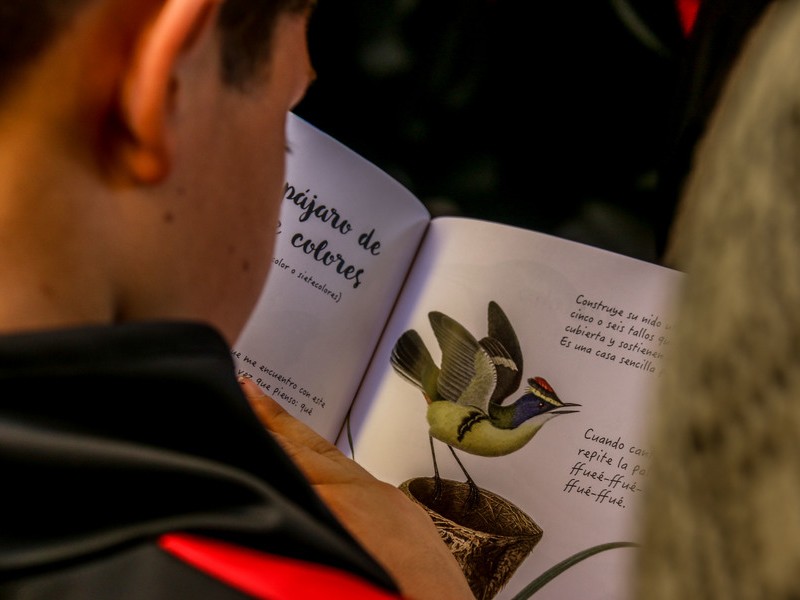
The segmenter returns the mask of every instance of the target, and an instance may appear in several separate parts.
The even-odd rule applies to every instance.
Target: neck
[[[36,140],[40,139],[21,124],[15,131],[4,127],[0,152],[0,172],[5,173],[0,183],[0,284],[3,290],[0,300],[0,331],[5,332],[111,321],[114,313],[113,292],[108,285],[111,256],[105,237],[99,235],[98,220],[112,218],[106,205],[93,201],[91,192],[80,178],[80,170],[71,165],[62,165]],[[82,219],[75,219],[76,214],[85,215]]]

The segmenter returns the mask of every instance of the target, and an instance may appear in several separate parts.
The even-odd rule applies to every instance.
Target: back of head
[[[0,94],[13,85],[20,70],[38,56],[56,34],[66,26],[79,9],[92,0],[5,0],[0,9]]]
[[[687,273],[670,346],[670,361],[664,373],[651,445],[653,461],[648,473],[648,497],[643,510],[643,552],[636,597],[660,600],[679,598],[797,598],[797,567],[800,521],[797,517],[797,498],[800,491],[798,428],[800,421],[798,351],[800,336],[797,308],[800,303],[800,213],[797,160],[800,149],[800,93],[800,0],[773,1],[753,26],[724,86],[696,153],[672,232],[669,261]]]
[[[27,65],[37,58],[44,49],[88,7],[104,0],[4,0],[0,8],[0,97],[4,96]],[[222,39],[222,76],[227,83],[238,86],[245,86],[263,60],[269,56],[272,29],[277,16],[284,12],[299,12],[314,4],[314,0],[225,0],[220,12],[218,23],[219,32]]]
[[[13,291],[0,301],[0,331],[151,319],[191,319],[213,323],[232,339],[250,311],[268,270],[274,227],[283,179],[286,115],[304,93],[312,74],[304,38],[314,0],[7,0],[0,4],[0,146],[0,232],[5,239],[0,255],[3,288]]]

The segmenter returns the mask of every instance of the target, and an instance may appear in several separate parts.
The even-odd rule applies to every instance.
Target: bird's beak
[[[575,403],[563,403],[563,405],[555,410],[552,410],[553,414],[568,414],[572,413],[579,412],[578,410],[572,410],[568,407],[579,407],[582,405]]]

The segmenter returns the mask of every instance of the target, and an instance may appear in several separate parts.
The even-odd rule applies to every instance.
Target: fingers
[[[338,459],[341,452],[331,443],[322,437],[313,429],[289,413],[276,401],[262,392],[256,383],[248,378],[240,377],[239,382],[249,403],[263,425],[267,428],[290,455],[296,460],[304,462],[310,458],[304,453],[304,449],[332,459]]]
[[[281,413],[287,412],[279,404],[261,391],[256,383],[250,377],[239,376],[238,381],[247,399],[252,407],[258,412],[259,416],[266,416],[272,418],[276,417]]]
[[[267,429],[275,433],[288,432],[294,431],[303,436],[315,435],[313,431],[291,415],[276,401],[264,393],[252,379],[240,376],[238,380],[251,407]]]

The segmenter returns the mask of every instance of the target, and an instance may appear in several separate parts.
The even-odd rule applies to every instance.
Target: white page
[[[287,157],[286,181],[295,191],[315,200],[314,209],[290,198],[283,201],[273,264],[264,292],[246,328],[233,349],[238,368],[261,384],[263,390],[331,441],[337,435],[429,219],[426,209],[413,195],[385,173],[338,142],[294,115],[290,115],[287,133],[290,152]],[[316,256],[297,246],[307,242],[324,247]],[[327,252],[343,257],[328,267],[321,260]]]
[[[647,443],[643,436],[651,397],[668,346],[670,302],[682,276],[677,272],[594,248],[511,227],[458,219],[433,219],[421,257],[379,348],[374,366],[356,402],[350,424],[355,440],[355,459],[375,475],[397,485],[411,478],[433,475],[425,402],[421,393],[388,366],[392,346],[403,331],[412,327],[419,332],[437,364],[441,355],[426,314],[435,309],[455,318],[479,339],[487,334],[487,303],[493,299],[503,308],[516,331],[524,358],[523,387],[528,376],[544,376],[564,402],[580,403],[579,412],[558,416],[546,424],[527,445],[509,455],[486,458],[459,451],[458,455],[478,485],[514,503],[543,529],[544,535],[497,598],[510,598],[546,569],[575,553],[606,542],[635,541],[634,516],[639,490],[646,489]],[[590,557],[547,584],[535,597],[543,599],[622,600],[627,597],[628,570],[636,549],[619,547]],[[434,441],[441,476],[464,481],[464,477],[443,442]],[[604,481],[590,478],[588,471],[603,473]],[[340,438],[339,446],[349,454],[347,441]],[[581,345],[591,349],[588,354],[576,348]],[[589,497],[579,492],[591,488]]]

